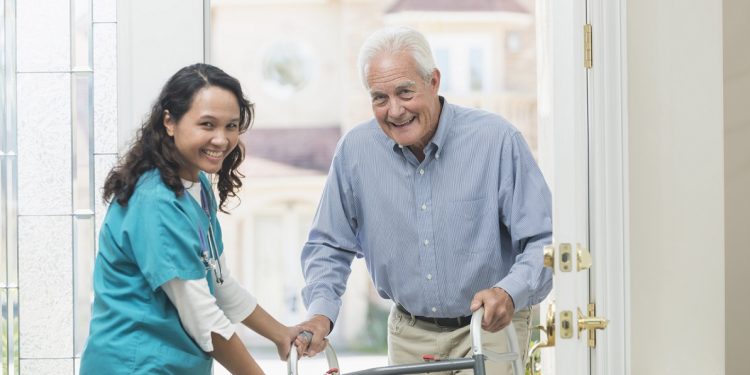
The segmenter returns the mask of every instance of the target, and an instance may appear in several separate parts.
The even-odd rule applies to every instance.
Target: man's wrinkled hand
[[[482,323],[482,328],[487,331],[492,332],[497,332],[509,325],[512,319],[515,309],[514,303],[510,295],[502,288],[493,287],[479,291],[472,299],[470,306],[472,313],[484,305],[484,315]]]
[[[303,355],[311,357],[325,350],[327,343],[326,337],[330,332],[331,321],[326,317],[322,315],[314,315],[311,319],[298,325],[304,331],[308,331],[312,333],[312,339],[309,341],[301,336],[298,336],[294,344],[301,350]]]

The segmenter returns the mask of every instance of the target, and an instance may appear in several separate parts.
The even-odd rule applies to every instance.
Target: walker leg
[[[480,354],[481,355],[474,355],[474,374],[477,375],[486,375],[485,366],[485,361],[486,357],[485,356]]]

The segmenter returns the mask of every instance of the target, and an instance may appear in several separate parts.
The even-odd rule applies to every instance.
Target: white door
[[[539,108],[541,133],[540,155],[544,172],[553,192],[554,245],[550,247],[547,261],[554,269],[554,290],[542,307],[542,323],[546,328],[548,348],[542,349],[542,373],[548,375],[627,374],[625,336],[626,316],[624,222],[623,185],[626,180],[623,158],[621,78],[623,52],[620,40],[620,1],[576,0],[569,2],[541,0],[539,5]]]

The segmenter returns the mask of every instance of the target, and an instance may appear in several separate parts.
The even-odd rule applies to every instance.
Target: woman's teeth
[[[203,153],[204,153],[210,157],[214,158],[218,158],[222,156],[223,154],[222,152],[216,151],[212,151],[204,150]]]

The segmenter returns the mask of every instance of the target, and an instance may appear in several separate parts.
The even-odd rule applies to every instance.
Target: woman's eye
[[[235,123],[231,123],[227,125],[227,128],[234,129],[238,128],[239,126],[239,125]]]

